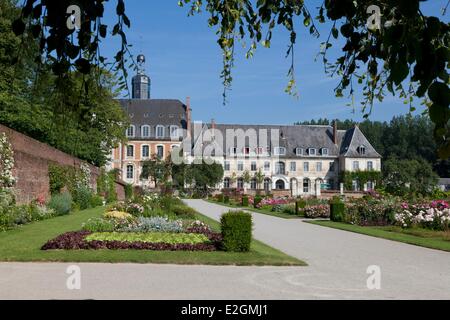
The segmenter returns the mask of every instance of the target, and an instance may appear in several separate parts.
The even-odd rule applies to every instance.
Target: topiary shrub
[[[248,252],[250,249],[252,237],[252,218],[251,214],[241,211],[231,211],[221,216],[221,226],[223,241],[223,248],[225,251],[236,252]]]
[[[224,195],[223,194],[219,194],[217,197],[217,201],[220,202],[224,202]]]
[[[260,196],[256,196],[254,199],[254,204],[253,202],[254,208],[258,208],[259,205],[262,201],[262,197]]]
[[[224,202],[225,204],[229,204],[230,202],[230,198],[227,194],[225,197],[224,195]]]
[[[331,221],[338,222],[344,222],[345,218],[345,204],[339,199],[333,199],[330,203],[330,217]]]
[[[249,205],[249,200],[248,196],[243,196],[242,198],[241,205],[244,207],[248,207]]]
[[[56,215],[58,216],[65,215],[69,214],[72,208],[72,196],[67,192],[65,193],[54,195],[52,196],[50,202],[48,203],[48,207],[54,210]]]
[[[305,200],[297,200],[295,204],[295,211],[296,215],[304,215],[304,210],[307,204]]]
[[[172,212],[179,218],[186,220],[190,219],[192,220],[196,219],[196,211],[193,209],[189,207],[182,205],[177,205],[172,208]]]

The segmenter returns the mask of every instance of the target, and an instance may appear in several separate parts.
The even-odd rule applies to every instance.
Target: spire
[[[137,74],[133,77],[132,82],[132,99],[141,99],[145,100],[150,99],[151,83],[150,78],[146,75],[145,68],[146,56],[140,53],[137,57]]]

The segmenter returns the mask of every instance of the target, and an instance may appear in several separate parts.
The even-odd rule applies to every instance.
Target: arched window
[[[132,145],[128,145],[126,148],[126,153],[127,157],[131,158],[134,157],[134,146]]]
[[[225,178],[224,181],[224,189],[229,189],[230,187],[230,178]]]
[[[279,179],[276,183],[276,190],[285,190],[285,183],[284,181],[280,179],[280,181]]]
[[[257,189],[257,183],[256,179],[252,179],[250,185],[250,189],[255,190]]]
[[[164,129],[165,129],[164,126],[160,125],[159,124],[156,128],[156,138],[164,138],[165,134]]]
[[[267,177],[264,181],[264,189],[266,192],[270,192],[271,188],[271,180],[268,178]]]
[[[310,191],[310,180],[308,179],[304,179],[303,182],[303,192],[305,193],[309,193]]]
[[[285,163],[283,162],[279,162],[277,163],[276,164],[276,174],[281,175],[285,175],[286,172],[285,167]]]
[[[179,127],[177,126],[171,126],[170,129],[170,135],[172,139],[178,139],[180,136],[179,131]]]
[[[158,146],[157,147],[157,157],[161,159],[164,157],[164,146],[160,145]]]
[[[136,126],[132,125],[127,129],[126,134],[126,136],[129,138],[134,138],[135,136],[135,127]]]
[[[126,178],[130,180],[134,178],[134,169],[133,165],[128,165],[126,169],[127,169],[126,172]]]
[[[358,150],[357,150],[360,155],[365,155],[366,153],[366,147],[363,145],[362,145],[358,147]]]
[[[150,126],[146,125],[145,125],[141,127],[141,137],[144,138],[149,138],[150,136]]]
[[[150,156],[150,149],[148,145],[143,145],[142,148],[142,158],[149,158]]]
[[[243,189],[244,187],[244,180],[241,178],[240,177],[237,181],[237,188],[239,189]]]

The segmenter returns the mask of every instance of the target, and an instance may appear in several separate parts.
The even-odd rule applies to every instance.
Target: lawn
[[[104,213],[104,208],[95,208],[68,215],[26,225],[14,230],[0,233],[0,261],[14,262],[96,262],[117,263],[121,262],[144,263],[179,264],[226,265],[262,265],[285,266],[302,266],[307,264],[297,259],[289,256],[256,240],[252,241],[252,247],[249,253],[214,252],[158,251],[120,250],[95,250],[73,251],[45,251],[39,250],[47,241],[67,232],[80,230],[82,223],[93,217],[99,217]],[[218,223],[204,216],[199,215],[198,219],[207,223],[217,231],[220,227]]]
[[[450,252],[450,232],[441,232],[418,228],[407,229],[403,229],[399,227],[392,226],[384,227],[364,227],[343,223],[328,221],[309,221],[308,223],[357,233],[371,236],[410,244],[439,250],[448,251]]]
[[[238,205],[228,204],[223,203],[211,200],[206,200],[209,202],[215,204],[224,206],[235,209],[240,209],[249,211],[262,214],[271,216],[284,219],[301,219],[305,217],[290,214],[281,212],[274,212],[267,210],[262,209],[258,209],[251,207],[243,207]]]

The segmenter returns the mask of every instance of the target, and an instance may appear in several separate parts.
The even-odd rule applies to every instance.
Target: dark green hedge
[[[225,204],[229,204],[230,202],[230,197],[227,195],[225,195],[224,198],[224,202]]]
[[[221,227],[223,239],[223,248],[225,251],[236,252],[248,252],[250,249],[252,237],[252,218],[251,214],[245,212],[239,211],[231,211],[221,216]]]
[[[256,209],[261,202],[262,200],[262,197],[260,196],[256,196],[254,199],[254,206]]]
[[[244,196],[242,197],[242,201],[241,205],[244,207],[248,207],[249,203],[249,199],[248,196]]]
[[[331,221],[338,222],[343,222],[345,219],[345,205],[342,201],[334,199],[335,200],[330,201],[330,217]]]
[[[296,200],[296,205],[295,209],[296,215],[303,215],[304,213],[304,209],[306,206],[306,201],[304,200],[298,200],[297,202]]]

